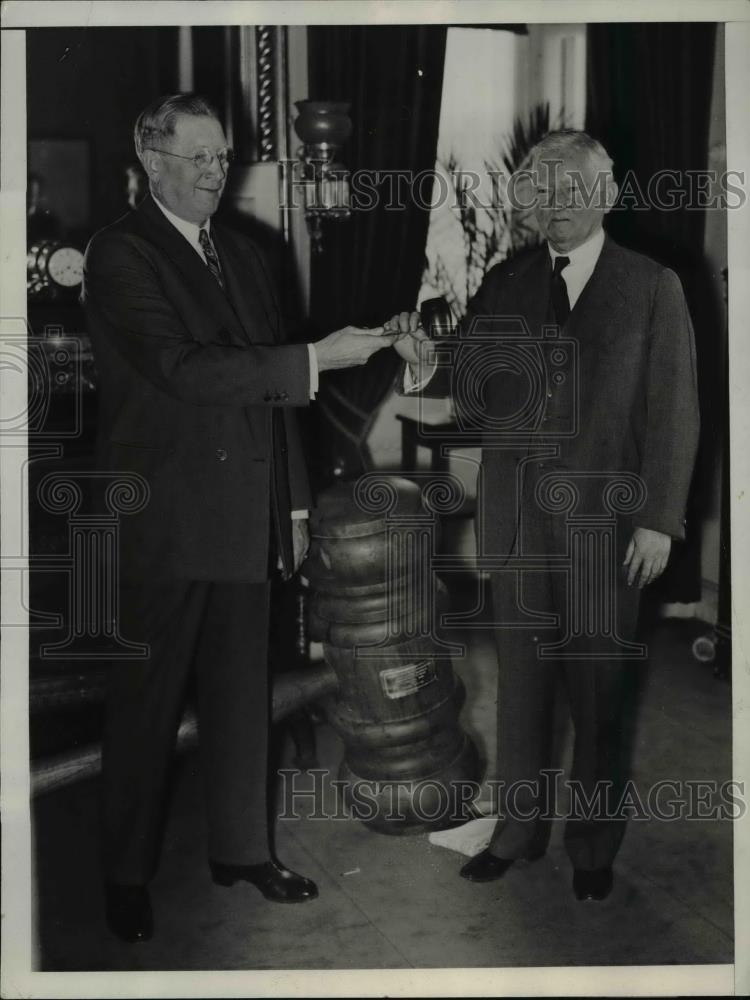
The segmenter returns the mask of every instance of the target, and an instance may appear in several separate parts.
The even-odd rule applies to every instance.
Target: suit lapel
[[[529,263],[528,268],[518,275],[518,281],[504,283],[501,293],[506,291],[511,297],[512,313],[525,317],[531,336],[539,336],[543,325],[547,322],[550,295],[551,273],[546,245],[543,245]],[[496,304],[495,312],[499,315],[505,315],[507,310],[502,300]],[[509,277],[515,277],[515,273],[511,265]]]
[[[183,275],[187,284],[205,304],[207,313],[215,320],[215,326],[206,327],[206,341],[215,340],[217,332],[224,328],[231,338],[243,343],[247,342],[247,337],[229,299],[200,257],[189,243],[168,220],[154,202],[150,195],[135,210],[139,225],[147,239],[156,245]]]
[[[251,342],[273,342],[277,337],[279,322],[279,309],[272,293],[272,284],[264,268],[260,257],[251,244],[249,254],[245,245],[240,252],[230,232],[218,225],[212,225],[212,235],[222,266],[227,288],[227,294],[234,307],[247,339]]]
[[[624,255],[618,245],[606,236],[600,255],[591,277],[583,289],[571,313],[565,328],[565,334],[578,339],[582,347],[598,338],[605,333],[605,329],[615,324],[627,300],[623,289],[627,281],[624,259]]]

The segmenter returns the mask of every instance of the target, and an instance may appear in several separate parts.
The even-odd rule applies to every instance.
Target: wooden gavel
[[[444,297],[440,296],[425,300],[419,308],[421,324],[425,332],[431,340],[455,336],[456,324],[450,306]]]

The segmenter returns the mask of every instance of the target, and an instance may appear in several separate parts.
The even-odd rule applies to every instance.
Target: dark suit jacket
[[[279,308],[267,270],[254,244],[244,236],[212,222],[211,233],[226,281],[226,295],[195,251],[148,196],[138,208],[93,237],[86,252],[83,298],[99,376],[99,463],[104,470],[137,472],[147,480],[151,494],[143,511],[121,517],[120,565],[125,577],[149,578],[260,581],[267,577],[271,510],[275,503],[278,523],[286,528],[291,509],[310,506],[307,477],[292,407],[309,405],[309,359],[306,345],[284,345]],[[273,426],[272,410],[283,411],[282,428]]]
[[[572,474],[581,498],[576,513],[602,513],[602,476],[619,472],[637,473],[645,487],[645,502],[632,516],[632,523],[683,539],[685,508],[697,445],[699,424],[693,332],[681,285],[675,273],[642,255],[622,248],[607,237],[597,264],[558,338],[543,328],[552,321],[549,310],[551,267],[546,245],[491,268],[468,308],[453,361],[424,389],[424,394],[442,394],[449,384],[462,419],[480,430],[483,452],[478,539],[486,554],[508,554],[527,510],[530,486],[549,473]]]

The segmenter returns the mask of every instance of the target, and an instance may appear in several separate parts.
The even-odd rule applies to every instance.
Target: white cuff
[[[437,363],[433,364],[429,373],[420,380],[415,377],[413,365],[407,363],[404,367],[404,371],[403,388],[405,393],[409,393],[418,391],[422,389],[429,383],[433,376],[437,367]]]
[[[311,400],[314,400],[319,388],[319,371],[316,351],[313,343],[307,343],[310,373],[310,387],[309,391]]]
[[[291,515],[292,520],[301,520],[309,518],[309,509],[295,509],[297,510],[292,510]]]

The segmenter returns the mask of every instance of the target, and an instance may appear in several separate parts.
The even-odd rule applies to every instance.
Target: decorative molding
[[[278,59],[278,38],[277,29],[272,26],[258,26],[256,30],[257,86],[257,134],[259,161],[266,162],[278,159],[277,111],[276,106],[276,67]]]

